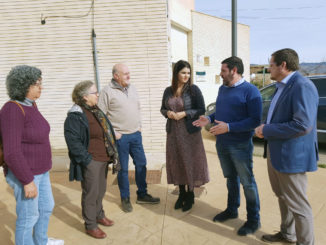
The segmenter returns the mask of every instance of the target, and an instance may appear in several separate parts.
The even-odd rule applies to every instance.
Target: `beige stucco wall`
[[[186,8],[186,4],[182,2],[184,1],[178,0],[168,0],[169,12],[169,17],[172,24],[181,28],[188,31],[192,29],[191,16],[191,8]]]
[[[0,36],[0,105],[8,100],[5,87],[5,78],[12,66],[20,64],[26,64],[36,66],[42,70],[44,87],[41,97],[38,101],[38,106],[41,112],[50,123],[51,127],[50,139],[54,150],[66,148],[63,133],[63,124],[67,111],[71,106],[71,93],[74,86],[79,81],[89,79],[94,80],[91,34],[91,27],[92,19],[91,15],[84,18],[48,18],[45,25],[41,25],[40,21],[41,13],[45,16],[72,15],[81,15],[87,13],[91,1],[75,0],[66,1],[26,0],[1,1]],[[146,153],[164,153],[165,135],[165,120],[159,112],[163,90],[167,86],[169,78],[169,72],[167,4],[166,0],[95,0],[95,28],[97,36],[97,42],[100,82],[101,87],[105,86],[111,78],[111,68],[115,63],[123,62],[128,64],[131,70],[131,82],[135,84],[140,95],[143,126],[143,140]]]
[[[179,2],[180,4],[184,6],[184,8],[192,10],[194,10],[195,6],[195,0],[173,0]]]
[[[192,11],[192,60],[195,84],[197,84],[201,89],[204,95],[206,105],[212,102],[215,102],[219,86],[222,84],[222,78],[217,84],[215,76],[219,75],[221,67],[221,61],[228,57],[230,57],[232,53],[231,46],[231,21],[219,18],[194,11]],[[238,56],[244,61],[244,76],[249,82],[250,71],[250,48],[249,43],[250,39],[249,34],[249,26],[240,24],[237,25],[238,32]],[[205,82],[196,82],[196,71],[202,72],[206,71]],[[204,66],[204,57],[209,57],[209,66]]]

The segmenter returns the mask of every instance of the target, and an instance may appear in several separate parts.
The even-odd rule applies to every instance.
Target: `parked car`
[[[319,102],[317,120],[317,127],[318,139],[319,143],[326,143],[326,74],[321,76],[311,76],[307,77],[315,84],[319,94]],[[260,89],[260,91],[262,98],[262,121],[265,121],[272,98],[276,88],[275,83],[272,83]],[[215,112],[215,102],[208,105],[205,115],[209,115]],[[209,124],[204,128],[208,131],[213,124]]]

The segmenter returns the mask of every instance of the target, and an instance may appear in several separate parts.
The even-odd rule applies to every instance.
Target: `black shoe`
[[[130,198],[129,197],[127,198],[121,198],[122,211],[123,210],[125,212],[132,212],[133,208],[130,202]]]
[[[262,239],[262,241],[274,243],[272,242],[278,242],[289,243],[293,244],[297,242],[294,240],[290,240],[284,237],[282,233],[280,232],[279,232],[275,234],[269,234],[263,235],[261,239]]]
[[[183,207],[186,196],[186,193],[184,189],[182,190],[183,189],[179,189],[179,196],[175,204],[174,209],[176,209],[176,210],[181,208]]]
[[[156,204],[160,203],[160,198],[153,197],[149,194],[145,194],[144,196],[138,196],[137,199],[136,203],[139,204]]]
[[[182,209],[183,212],[187,211],[191,209],[193,204],[194,204],[194,192],[192,191],[188,191],[187,193],[186,191],[185,199]]]
[[[257,231],[261,226],[259,221],[246,221],[242,227],[240,227],[237,233],[240,236],[245,236],[249,234],[251,234]]]
[[[213,219],[214,222],[223,222],[229,219],[234,219],[238,217],[238,213],[233,213],[226,209],[226,210],[216,215]]]

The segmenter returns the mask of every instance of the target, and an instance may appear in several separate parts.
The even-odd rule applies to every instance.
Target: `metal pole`
[[[98,66],[97,56],[96,41],[96,36],[95,31],[96,30],[92,29],[92,38],[93,54],[93,58],[94,70],[95,80],[96,86],[98,91],[100,91],[99,75]]]
[[[265,65],[263,68],[263,88],[265,85]]]
[[[237,56],[237,0],[232,0],[232,56]]]

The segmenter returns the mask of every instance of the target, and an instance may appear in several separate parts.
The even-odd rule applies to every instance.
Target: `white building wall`
[[[170,25],[169,34],[170,56],[169,58],[170,68],[170,80],[171,82],[172,76],[172,63],[174,63],[181,59],[191,62],[191,53],[192,45],[190,41],[192,25],[191,16],[191,11],[194,7],[194,0],[168,0]],[[169,85],[172,84],[169,81]]]
[[[48,18],[45,25],[41,25],[40,16],[83,15],[89,10],[91,1],[75,0],[58,0],[54,1],[38,0],[10,0],[1,2],[0,35],[0,106],[8,100],[5,87],[5,78],[12,67],[21,64],[26,64],[36,66],[42,70],[44,87],[41,97],[38,101],[38,107],[51,126],[50,140],[54,150],[66,149],[66,145],[63,136],[63,125],[67,111],[72,106],[71,93],[75,84],[83,80],[94,80],[91,34],[92,15],[82,18]],[[97,42],[100,82],[101,87],[105,86],[111,78],[111,70],[114,63],[125,62],[131,68],[131,82],[136,85],[141,99],[141,108],[143,127],[142,131],[145,150],[148,153],[164,153],[165,137],[165,120],[159,113],[163,91],[169,79],[168,46],[167,31],[168,33],[167,4],[166,0],[95,0],[95,29],[97,36]]]
[[[216,76],[219,76],[221,67],[221,61],[231,56],[232,52],[231,37],[231,21],[226,20],[194,11],[192,11],[192,43],[193,47],[192,60],[194,77],[194,81],[200,88],[204,96],[206,105],[215,102],[219,86],[222,84],[222,78],[220,78],[219,82],[216,82]],[[238,24],[238,56],[244,61],[244,76],[247,81],[249,81],[250,60],[249,45],[249,26]],[[196,72],[206,72],[205,77],[196,77]],[[209,65],[204,65],[204,57],[209,57]]]
[[[176,62],[181,59],[183,60],[187,60],[189,59],[188,50],[188,32],[177,27],[172,25],[171,30],[171,62],[177,63]]]

